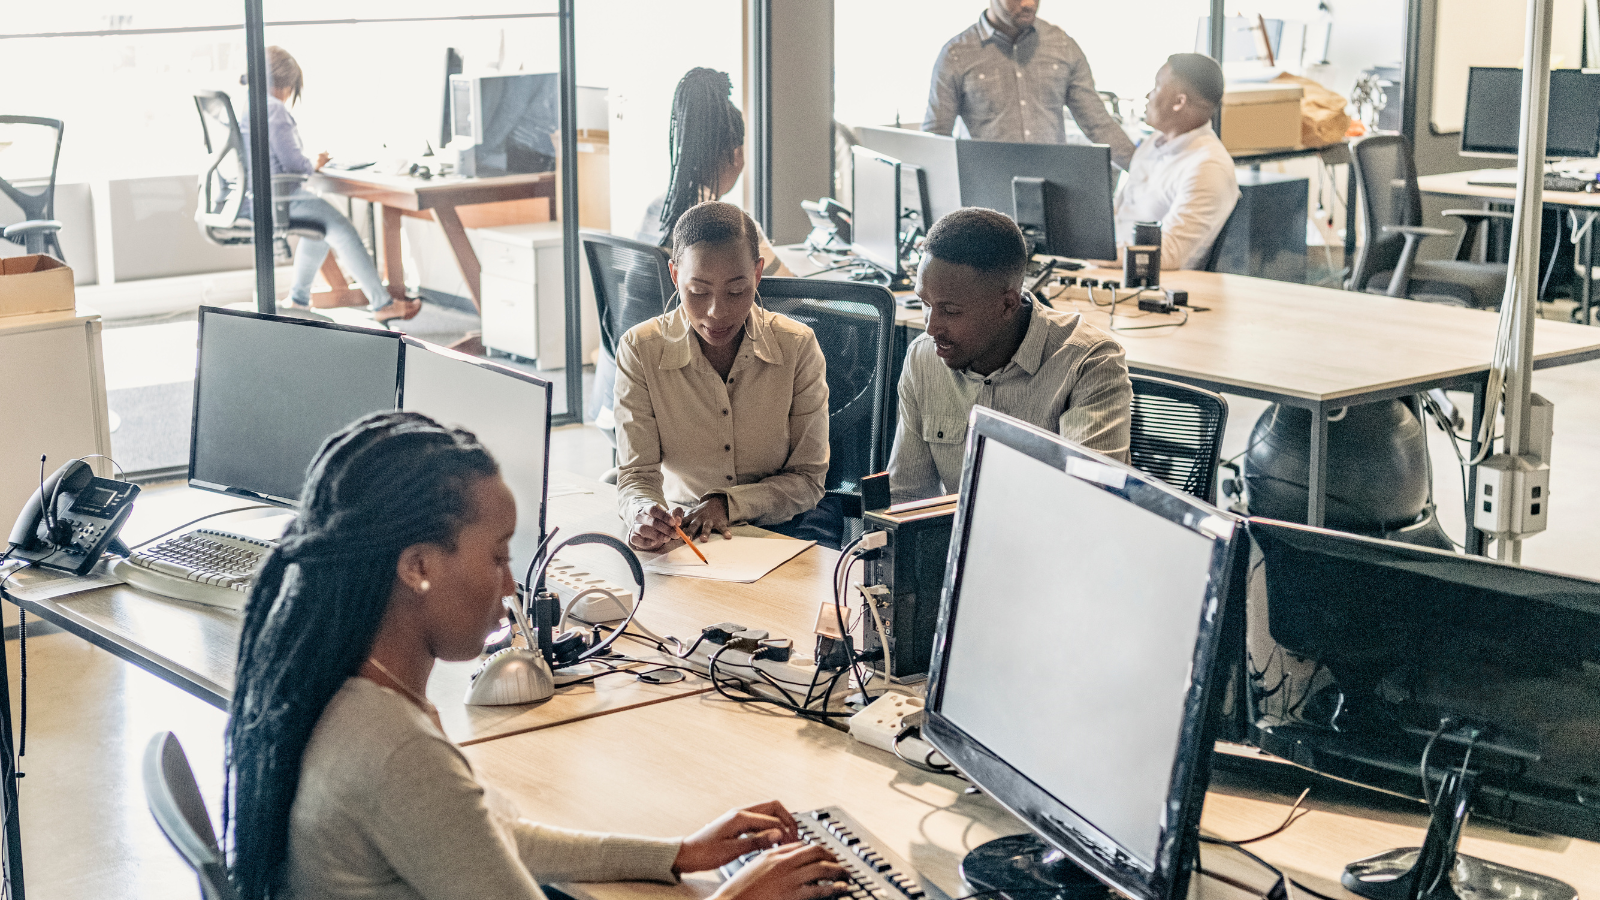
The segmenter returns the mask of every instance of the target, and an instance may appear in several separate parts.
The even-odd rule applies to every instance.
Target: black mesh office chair
[[[829,392],[830,467],[824,484],[829,494],[841,497],[847,526],[845,541],[858,534],[862,512],[860,480],[885,468],[891,436],[888,423],[896,391],[889,375],[895,308],[893,295],[880,285],[801,278],[764,278],[759,286],[763,307],[802,322],[814,330],[826,361]]]
[[[603,348],[612,358],[623,335],[631,328],[666,311],[668,301],[674,290],[668,266],[668,255],[663,248],[599,231],[584,228],[580,234],[593,286]]]
[[[65,263],[58,235],[63,223],[54,219],[54,195],[61,142],[64,125],[60,120],[28,116],[0,115],[0,193],[21,209],[22,220],[0,226],[0,237],[24,247],[29,254],[47,254]]]
[[[1451,230],[1423,226],[1420,196],[1411,144],[1401,135],[1373,135],[1357,141],[1351,148],[1366,235],[1354,266],[1347,289],[1481,309],[1498,308],[1504,292],[1508,269],[1506,264],[1473,260],[1480,230],[1489,219],[1509,219],[1510,213],[1482,210],[1450,209],[1441,214],[1461,218],[1466,226],[1453,260],[1417,260],[1416,255],[1424,237],[1451,235]]]
[[[1248,275],[1249,263],[1248,235],[1241,232],[1236,234],[1233,229],[1240,216],[1240,206],[1236,204],[1209,250],[1203,269],[1204,271]]]
[[[143,779],[147,803],[153,817],[173,847],[197,875],[203,900],[235,900],[236,894],[215,836],[210,817],[185,754],[176,736],[170,732],[162,732],[155,735],[147,747],[143,763]]]
[[[212,242],[221,245],[251,244],[254,239],[253,222],[240,215],[249,180],[247,154],[238,120],[229,96],[224,91],[196,91],[194,98],[203,129],[203,137],[208,158],[199,178],[199,198],[195,218],[203,235]],[[303,174],[272,175],[274,244],[280,258],[286,260],[293,258],[285,238],[290,235],[322,240],[326,231],[320,223],[292,218],[289,213],[290,198],[308,178]]]
[[[1131,462],[1134,467],[1202,500],[1214,502],[1215,479],[1228,410],[1226,400],[1220,394],[1159,378],[1133,374],[1131,378],[1133,391],[1131,439]]]

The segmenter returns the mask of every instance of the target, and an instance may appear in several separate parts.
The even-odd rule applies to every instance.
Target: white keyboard
[[[256,572],[274,545],[270,542],[212,529],[197,529],[134,552],[129,557],[113,560],[110,572],[132,587],[172,598],[236,610],[242,609],[247,601]]]

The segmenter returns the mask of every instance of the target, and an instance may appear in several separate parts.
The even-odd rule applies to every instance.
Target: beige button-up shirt
[[[780,524],[815,507],[822,497],[829,462],[828,397],[824,358],[812,329],[785,316],[753,306],[739,352],[725,383],[705,357],[682,306],[628,330],[618,349],[615,411],[619,460],[618,490],[619,512],[628,521],[640,507],[655,504],[689,507],[717,493],[726,496],[730,522]]]
[[[1030,323],[1021,345],[1007,364],[989,375],[953,370],[938,358],[933,340],[924,333],[911,342],[899,384],[899,419],[889,469],[892,501],[898,503],[956,492],[960,487],[969,414],[974,405],[982,405],[1060,435],[1125,463],[1129,460],[1132,388],[1122,348],[1110,335],[1084,321],[1080,314],[1047,308],[1027,295]]]

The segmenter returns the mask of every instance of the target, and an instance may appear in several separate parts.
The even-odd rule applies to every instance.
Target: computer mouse
[[[542,701],[553,696],[554,686],[551,670],[542,655],[536,651],[514,647],[496,652],[487,659],[473,676],[464,701],[470,705],[515,705]]]

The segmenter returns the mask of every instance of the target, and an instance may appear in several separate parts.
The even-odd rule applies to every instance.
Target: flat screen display
[[[1522,70],[1517,68],[1475,67],[1470,69],[1461,147],[1462,154],[1516,156],[1520,145]],[[1576,157],[1591,158],[1600,153],[1600,73],[1589,73],[1573,69],[1557,69],[1550,72],[1546,145],[1546,158]]]
[[[898,161],[858,146],[853,149],[853,172],[852,249],[855,254],[896,274],[900,274],[899,233],[901,216],[900,165]]]

